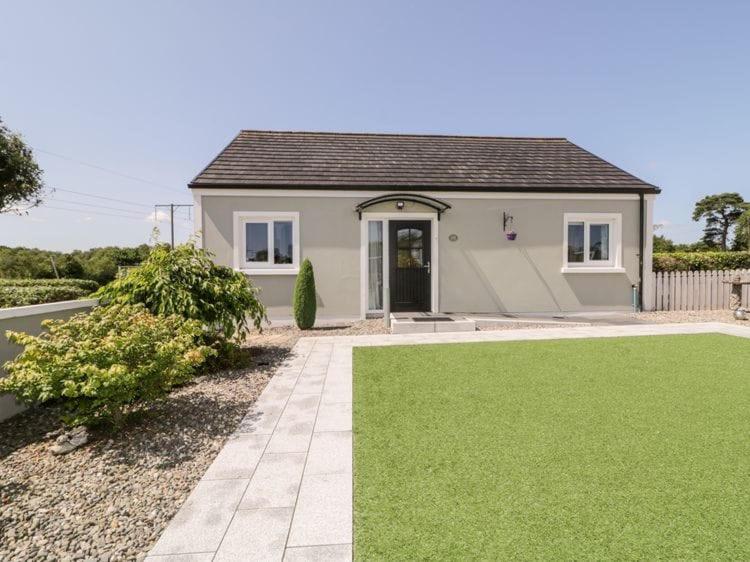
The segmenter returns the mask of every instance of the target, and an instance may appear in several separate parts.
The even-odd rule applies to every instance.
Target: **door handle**
[[[431,274],[431,262],[428,261],[426,265],[426,267],[428,274]]]

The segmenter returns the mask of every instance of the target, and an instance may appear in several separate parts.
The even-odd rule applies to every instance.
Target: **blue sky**
[[[0,51],[0,117],[35,148],[49,186],[122,200],[117,202],[58,191],[47,204],[24,217],[0,215],[0,243],[66,250],[110,244],[136,244],[149,240],[151,204],[191,201],[185,185],[241,128],[534,136],[564,136],[663,189],[656,208],[656,220],[666,224],[663,232],[679,242],[698,239],[701,227],[689,220],[694,201],[706,194],[734,190],[750,198],[746,167],[750,150],[750,2],[410,2],[397,1],[131,2],[9,2],[3,6],[3,47]],[[189,227],[185,213],[176,230],[180,239],[187,237]],[[124,177],[79,163],[84,162],[136,178]]]

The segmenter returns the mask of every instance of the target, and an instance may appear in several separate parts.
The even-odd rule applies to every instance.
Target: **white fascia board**
[[[412,190],[408,193],[415,193],[438,199],[484,199],[507,200],[517,199],[536,200],[638,200],[640,196],[636,193],[540,193],[516,192],[466,192],[454,191],[439,192],[426,190],[422,191]],[[400,192],[398,188],[380,191],[344,190],[277,189],[233,188],[192,188],[193,196],[230,196],[253,197],[310,197],[333,198],[358,198],[363,197],[370,198]],[[655,197],[655,195],[646,195],[646,197]]]

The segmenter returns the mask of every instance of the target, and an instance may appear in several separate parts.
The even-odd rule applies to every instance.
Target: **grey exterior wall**
[[[15,358],[23,348],[9,342],[5,334],[8,330],[36,335],[42,332],[41,322],[46,319],[66,319],[76,313],[89,311],[95,304],[96,300],[87,300],[62,303],[53,303],[6,309],[0,309],[0,378],[7,375],[2,368],[3,364]],[[18,404],[12,395],[5,394],[0,396],[0,421],[10,417],[23,410],[24,406]],[[70,307],[63,310],[58,310],[61,305]]]
[[[454,207],[443,214],[439,227],[439,308],[441,312],[573,312],[628,309],[632,306],[632,285],[638,282],[639,200],[567,199],[470,199],[442,197]],[[201,211],[200,220],[204,247],[214,252],[217,263],[233,266],[233,211],[296,211],[300,213],[300,235],[301,259],[310,258],[315,269],[319,303],[319,317],[338,318],[360,316],[360,223],[353,208],[366,197],[316,197],[209,195],[208,190],[200,197]],[[589,212],[618,213],[622,215],[622,264],[626,273],[562,273],[564,216],[565,212],[574,213]],[[253,282],[261,288],[261,299],[268,306],[271,317],[281,318],[290,316],[294,275],[252,276]],[[502,211],[513,214],[517,240],[508,242],[502,232]],[[384,203],[366,210],[370,212],[396,212],[395,203]],[[408,204],[404,212],[422,212],[430,210],[417,204]],[[448,239],[451,233],[459,237],[454,243]]]

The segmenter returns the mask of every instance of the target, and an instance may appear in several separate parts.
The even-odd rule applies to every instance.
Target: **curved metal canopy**
[[[440,220],[441,214],[452,207],[451,205],[438,199],[418,194],[395,193],[375,197],[362,202],[355,206],[355,211],[358,215],[361,221],[363,210],[380,203],[394,201],[407,201],[421,204],[434,209],[437,213],[438,220]]]

